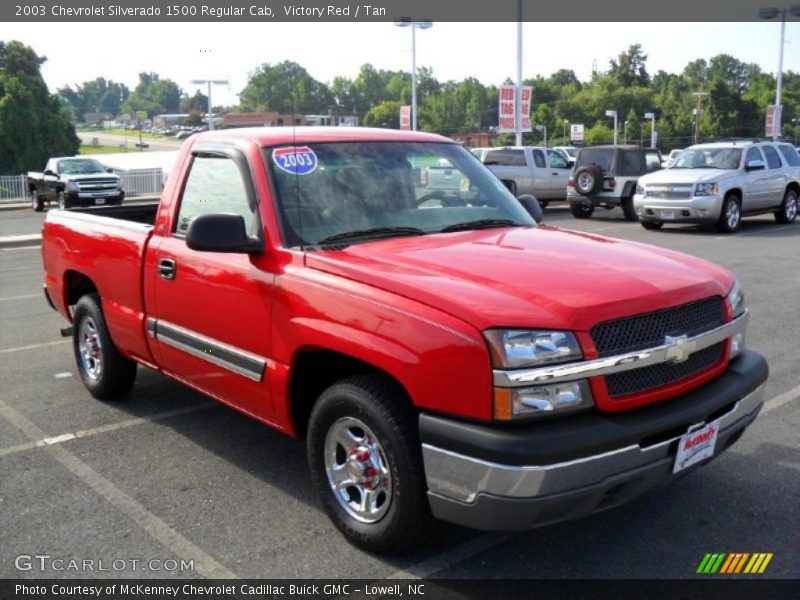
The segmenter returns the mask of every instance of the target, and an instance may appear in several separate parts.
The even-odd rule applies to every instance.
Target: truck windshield
[[[733,147],[709,147],[705,148],[690,148],[683,151],[675,164],[672,168],[681,169],[738,169],[742,154],[742,149]]]
[[[289,246],[348,244],[385,237],[418,235],[492,227],[532,226],[536,223],[494,175],[462,147],[451,143],[411,142],[338,142],[264,148],[264,157],[272,176],[277,194],[276,203],[285,243]]]
[[[106,172],[106,169],[99,162],[93,159],[73,159],[69,160],[62,160],[58,162],[58,172],[61,174],[85,174]]]

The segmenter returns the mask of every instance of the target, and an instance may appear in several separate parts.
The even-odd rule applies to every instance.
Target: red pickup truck
[[[345,537],[372,551],[395,551],[419,541],[430,515],[475,528],[517,530],[608,510],[706,463],[736,441],[760,411],[768,368],[762,356],[744,347],[748,310],[733,274],[700,259],[636,243],[538,224],[534,202],[519,201],[466,149],[438,135],[382,130],[326,128],[267,128],[208,132],[187,139],[159,204],[49,211],[44,225],[42,246],[47,300],[69,321],[80,378],[93,396],[107,401],[130,392],[139,365],[154,369],[290,435],[306,439],[310,473],[322,504]],[[459,172],[457,189],[429,189],[423,171],[445,161]]]

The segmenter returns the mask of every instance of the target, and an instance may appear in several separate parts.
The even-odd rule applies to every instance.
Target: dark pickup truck
[[[57,202],[59,208],[65,209],[77,206],[112,205],[121,204],[124,198],[120,177],[94,159],[81,157],[50,158],[43,173],[29,172],[27,176],[32,208],[39,213],[44,209],[45,203]]]

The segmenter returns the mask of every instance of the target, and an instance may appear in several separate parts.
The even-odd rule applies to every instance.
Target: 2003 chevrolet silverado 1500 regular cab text
[[[155,369],[292,436],[306,438],[310,474],[322,504],[346,538],[372,551],[395,551],[419,541],[430,515],[476,528],[514,530],[577,517],[615,507],[710,460],[736,441],[760,411],[768,367],[763,357],[744,347],[748,315],[742,290],[731,273],[706,261],[654,247],[536,224],[534,204],[516,200],[484,166],[459,145],[432,134],[366,129],[268,128],[203,133],[187,139],[159,204],[48,212],[44,227],[43,254],[47,300],[70,322],[79,374],[93,396],[110,401],[132,389],[138,364]],[[467,181],[456,190],[427,190],[419,168],[445,160]]]

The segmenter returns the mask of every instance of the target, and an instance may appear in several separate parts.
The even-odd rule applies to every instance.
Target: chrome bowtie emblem
[[[667,347],[666,356],[668,360],[674,363],[679,363],[685,361],[696,350],[696,342],[690,340],[686,334],[677,337],[666,335],[664,342]]]

